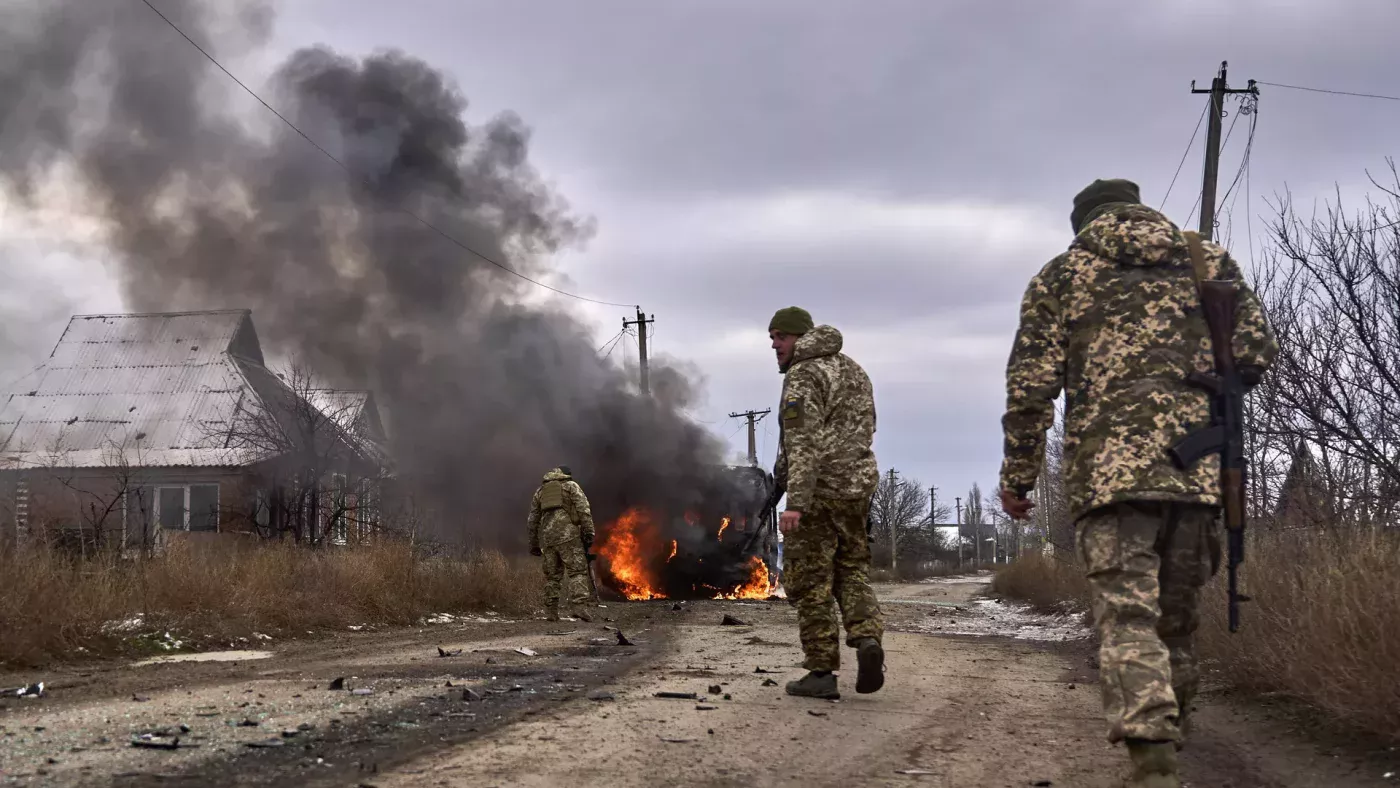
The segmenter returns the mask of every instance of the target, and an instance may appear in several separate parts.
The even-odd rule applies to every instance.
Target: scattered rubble
[[[520,647],[513,650],[516,651],[515,652],[528,657],[538,656],[539,653],[527,647]]]
[[[345,677],[338,677],[330,682],[328,686],[328,690],[335,691],[343,690],[345,683]]]
[[[748,623],[730,614],[725,614],[722,619],[721,624],[723,626],[751,626]]]
[[[446,650],[439,646],[437,649],[439,658],[444,658],[458,656],[463,653],[463,649],[458,649],[450,651]]]
[[[675,699],[698,700],[698,694],[693,692],[684,692],[663,691],[653,694],[656,698]]]
[[[621,630],[617,630],[616,637],[617,645],[622,646],[633,646],[635,644],[627,638]]]

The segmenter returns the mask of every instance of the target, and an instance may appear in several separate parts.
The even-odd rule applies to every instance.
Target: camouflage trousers
[[[587,558],[582,544],[579,540],[542,547],[545,580],[544,593],[546,610],[551,612],[558,609],[562,591],[566,596],[568,603],[576,607],[585,606],[590,600],[592,589]]]
[[[835,671],[840,665],[840,628],[832,602],[840,608],[849,646],[864,638],[882,639],[883,628],[879,606],[868,579],[871,557],[866,531],[868,500],[843,500],[816,498],[810,508],[802,514],[798,528],[784,537],[784,579],[790,604],[797,608],[801,643],[805,655],[804,668],[815,671]]]
[[[1078,546],[1091,589],[1094,621],[1100,640],[1100,671],[1102,698],[1111,743],[1129,738],[1180,742],[1182,713],[1188,712],[1200,681],[1193,636],[1199,624],[1199,590],[1217,570],[1221,553],[1215,507],[1201,505],[1140,501],[1120,503],[1095,510],[1078,521]]]

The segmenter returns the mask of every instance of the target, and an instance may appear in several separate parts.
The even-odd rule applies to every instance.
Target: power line
[[[308,143],[347,173],[350,177],[359,179],[373,190],[373,185],[368,179],[356,175],[351,169],[294,124],[219,62],[205,49],[148,0],[140,0],[145,5],[230,79]],[[561,295],[583,301],[607,306],[630,307],[635,305],[603,301],[571,293],[536,280],[474,249],[407,208],[395,205],[395,209],[409,216],[461,249],[500,269],[528,282]]]
[[[1192,135],[1185,150],[1162,201],[1161,207],[1165,209],[1165,205],[1176,182],[1187,158],[1199,133],[1200,127],[1206,116],[1206,114],[1209,110],[1211,102],[1208,100],[1199,118]]]
[[[1396,101],[1400,101],[1400,97],[1394,96],[1325,89],[1259,81],[1258,84],[1287,89],[1328,94]]]
[[[615,342],[621,334],[621,330],[617,335],[605,341],[595,352],[602,352],[603,349],[609,345],[615,343]]]

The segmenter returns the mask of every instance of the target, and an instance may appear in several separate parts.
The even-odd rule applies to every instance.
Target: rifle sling
[[[1206,267],[1202,242],[1199,234],[1193,231],[1182,231],[1187,243],[1192,266],[1192,271],[1198,294],[1200,297],[1202,284],[1206,278]]]

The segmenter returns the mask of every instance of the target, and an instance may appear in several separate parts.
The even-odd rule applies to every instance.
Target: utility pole
[[[756,467],[758,463],[756,451],[756,423],[771,412],[771,408],[760,411],[751,410],[740,413],[730,413],[729,418],[746,418],[748,433],[748,459],[750,464]]]
[[[1259,92],[1255,80],[1249,80],[1246,89],[1230,89],[1227,82],[1227,62],[1222,61],[1218,75],[1214,78],[1210,89],[1197,89],[1192,81],[1192,94],[1210,94],[1210,107],[1207,112],[1208,124],[1200,215],[1199,234],[1204,239],[1213,240],[1223,110],[1225,95],[1250,94],[1257,97]]]
[[[958,563],[960,572],[963,566],[963,557],[962,520],[962,515],[961,498],[957,497],[955,500],[957,508],[957,531]]]
[[[638,327],[639,364],[640,372],[640,386],[642,391],[645,395],[650,395],[649,379],[647,336],[647,325],[655,322],[654,315],[649,318],[644,314],[640,306],[638,306],[635,320],[628,321],[625,317],[622,322],[624,330],[634,325]]]
[[[897,539],[897,528],[894,515],[895,509],[898,504],[898,489],[896,480],[897,472],[892,468],[888,471],[889,489],[887,500],[887,514],[886,519],[890,542],[891,554],[891,562],[890,566],[892,571],[897,571],[897,553],[896,549]]]

